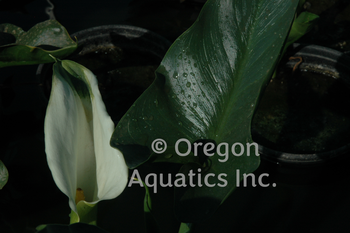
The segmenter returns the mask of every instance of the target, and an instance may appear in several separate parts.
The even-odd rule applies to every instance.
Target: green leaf
[[[7,169],[3,162],[0,159],[0,190],[5,186],[8,180],[9,174]]]
[[[11,43],[5,43],[12,40],[1,41],[0,48],[0,67],[23,65],[29,65],[53,62],[53,59],[48,55],[50,54],[57,58],[64,58],[73,52],[77,47],[77,43],[72,40],[64,27],[55,20],[48,20],[37,24],[27,32],[25,32],[20,28],[11,24],[1,24],[0,27],[1,37],[8,38],[11,36],[16,40]]]
[[[310,31],[315,24],[319,18],[319,16],[315,14],[308,12],[302,12],[294,21],[283,50],[282,54],[284,54],[287,48],[293,43]]]
[[[76,224],[66,225],[60,225],[56,224],[48,225],[41,225],[37,227],[37,232],[44,233],[107,233],[107,232],[98,227],[95,226],[82,223],[74,223]]]
[[[16,40],[19,39],[22,34],[25,33],[23,29],[15,25],[9,24],[1,24],[0,26],[0,30],[1,32],[10,34],[14,36]]]
[[[181,223],[180,228],[178,233],[190,233],[191,231],[191,224],[189,223]]]
[[[152,152],[152,142],[159,138],[165,140],[169,148],[162,154],[154,154],[157,160],[186,163],[181,170],[186,177],[187,188],[175,187],[175,210],[180,222],[195,222],[209,217],[236,187],[236,170],[240,171],[240,180],[243,173],[250,173],[259,166],[260,159],[252,148],[252,155],[248,156],[246,144],[252,143],[251,132],[251,121],[259,99],[271,76],[278,61],[280,52],[287,36],[299,1],[295,0],[235,0],[208,0],[194,25],[179,37],[170,48],[156,72],[156,78],[152,85],[144,92],[121,120],[113,133],[111,145],[122,151],[129,166],[134,168],[149,159]],[[175,149],[176,141],[183,138],[193,143],[201,139],[203,144],[215,141],[216,145],[227,143],[230,147],[236,143],[242,143],[245,149],[240,157],[230,153],[227,159],[217,153],[210,157],[194,156],[194,152],[181,158]],[[196,174],[195,179],[201,174],[202,180],[207,174],[211,175],[209,181],[214,187],[206,185],[190,187],[187,174],[192,170]],[[187,143],[181,143],[180,153],[187,151]]]
[[[143,184],[145,188],[144,207],[144,213],[146,228],[146,232],[149,233],[155,233],[160,232],[158,226],[157,222],[153,214],[152,209],[152,203],[150,194],[149,189],[146,184],[142,181]]]

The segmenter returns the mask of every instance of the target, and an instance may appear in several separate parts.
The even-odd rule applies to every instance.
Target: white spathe
[[[69,197],[69,204],[71,209],[78,214],[77,208],[75,203],[76,191],[79,188],[83,190],[86,203],[94,204],[102,200],[112,199],[120,195],[126,186],[128,175],[128,169],[122,153],[118,150],[110,146],[110,139],[114,129],[114,124],[107,112],[98,88],[98,83],[96,78],[92,72],[83,66],[68,60],[55,62],[53,69],[52,88],[49,103],[47,108],[44,127],[46,152],[48,164],[56,184],[61,191]]]

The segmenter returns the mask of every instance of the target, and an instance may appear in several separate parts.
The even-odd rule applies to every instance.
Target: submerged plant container
[[[98,79],[100,91],[108,112],[114,122],[117,123],[134,102],[153,81],[155,77],[155,71],[158,67],[171,44],[168,40],[157,34],[145,29],[133,26],[125,25],[108,25],[90,28],[70,35],[78,41],[78,49],[71,55],[65,59],[72,60],[84,66],[92,71]],[[51,87],[52,69],[52,64],[41,64],[37,70],[37,74],[44,84],[44,91],[47,97],[49,97]]]
[[[350,104],[350,58],[342,53],[328,48],[314,45],[308,45],[294,44],[291,52],[287,54],[278,67],[276,76],[269,84],[265,90],[255,114],[252,123],[252,139],[259,144],[259,152],[264,159],[279,163],[303,165],[316,165],[335,158],[339,158],[350,151],[350,139],[348,135],[350,131],[350,113],[347,108]]]

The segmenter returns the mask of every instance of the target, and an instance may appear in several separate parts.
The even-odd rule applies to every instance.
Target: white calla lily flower
[[[69,60],[63,60],[55,63],[53,67],[52,88],[49,102],[46,113],[44,129],[45,135],[45,144],[48,164],[56,184],[61,191],[69,197],[69,206],[76,214],[74,222],[79,222],[84,214],[84,208],[92,208],[97,202],[115,198],[122,193],[127,184],[128,174],[128,169],[122,153],[118,150],[110,146],[110,139],[114,129],[114,124],[107,112],[99,91],[97,79],[91,71],[81,65]],[[82,204],[85,204],[85,206],[78,207]]]

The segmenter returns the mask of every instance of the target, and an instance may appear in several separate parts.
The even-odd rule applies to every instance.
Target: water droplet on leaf
[[[57,33],[61,32],[61,29],[59,28],[53,28],[52,30],[56,33]]]

